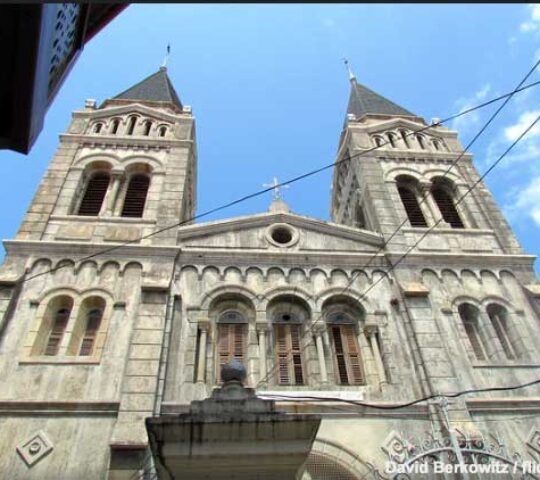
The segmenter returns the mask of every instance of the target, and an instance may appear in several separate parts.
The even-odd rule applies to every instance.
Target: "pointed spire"
[[[175,90],[167,74],[167,68],[163,65],[158,71],[144,79],[140,82],[114,97],[114,99],[125,100],[160,102],[166,102],[171,103],[182,110],[182,105],[178,95]]]
[[[416,115],[359,83],[351,72],[351,88],[347,110],[347,114],[353,114],[357,119],[367,114],[395,115],[406,116],[411,116],[418,117]]]

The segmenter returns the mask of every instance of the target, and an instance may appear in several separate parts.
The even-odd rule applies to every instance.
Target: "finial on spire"
[[[353,80],[356,80],[356,78],[349,65],[348,59],[346,58],[344,58],[344,63],[347,69],[349,75],[349,79],[352,83]]]
[[[170,53],[170,43],[168,43],[167,46],[166,50],[166,54],[163,62],[160,68],[165,69],[167,68],[167,65]]]

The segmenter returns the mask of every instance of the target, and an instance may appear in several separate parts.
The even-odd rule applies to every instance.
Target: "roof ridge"
[[[171,102],[182,109],[182,104],[167,73],[167,69],[161,66],[158,71],[148,76],[139,82],[115,96],[113,99],[144,100],[148,101]]]

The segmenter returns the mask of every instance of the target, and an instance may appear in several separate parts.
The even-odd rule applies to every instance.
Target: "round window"
[[[292,235],[291,231],[287,228],[283,227],[278,227],[273,230],[271,235],[273,240],[278,243],[281,244],[285,244],[289,243],[292,239]]]
[[[275,225],[270,226],[266,232],[266,239],[272,244],[279,247],[289,247],[297,243],[299,237],[298,233],[295,229],[288,225],[283,223],[273,224]]]

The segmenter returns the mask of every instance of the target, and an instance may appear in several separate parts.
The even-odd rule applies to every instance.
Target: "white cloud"
[[[515,219],[526,217],[529,217],[540,227],[540,176],[535,176],[525,188],[516,191],[509,203],[505,205],[504,209],[508,216]]]
[[[534,32],[540,30],[540,4],[530,4],[528,5],[530,16],[528,20],[520,24],[520,31],[524,33]]]
[[[509,141],[515,141],[530,125],[540,114],[540,109],[536,110],[528,111],[521,113],[516,123],[505,128],[504,133],[505,138]],[[535,140],[540,134],[540,123],[537,123],[527,134],[524,138],[524,141],[530,142]]]
[[[491,84],[486,84],[470,97],[467,98],[463,97],[459,99],[455,102],[455,106],[460,113],[471,108],[476,106],[486,99],[487,94],[491,91]],[[480,116],[479,109],[470,113],[464,115],[453,120],[451,128],[460,131],[461,134],[474,127],[480,122]]]

